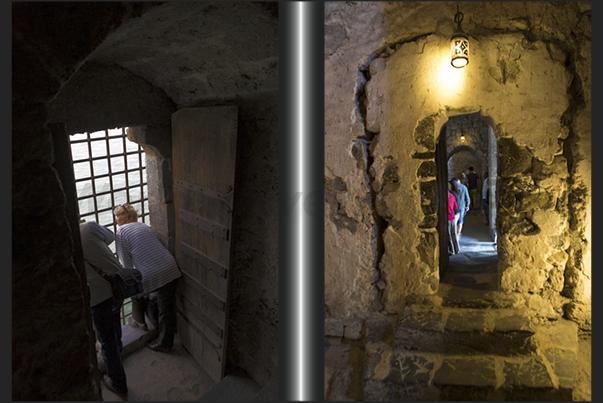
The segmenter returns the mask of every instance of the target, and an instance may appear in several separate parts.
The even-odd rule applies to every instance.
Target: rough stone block
[[[428,383],[431,379],[431,374],[435,366],[435,361],[427,356],[417,354],[401,353],[397,353],[393,359],[390,378],[392,381],[396,381],[404,383]]]
[[[433,152],[414,152],[411,157],[414,159],[434,159],[435,157],[435,153]]]
[[[424,311],[410,307],[406,309],[398,315],[398,318],[395,325],[395,336],[396,340],[402,338],[407,329],[424,330],[434,330],[439,331],[443,330],[444,322],[444,316],[443,312],[435,310],[429,311]]]
[[[422,261],[431,267],[435,267],[436,262],[435,261],[438,244],[437,239],[437,234],[434,232],[421,232],[420,241],[417,247],[421,260]]]
[[[436,180],[425,182],[420,182],[421,206],[423,214],[427,215],[436,214]]]
[[[535,193],[520,193],[516,196],[518,203],[516,207],[516,212],[527,212],[537,210],[549,210],[554,208],[556,203],[556,199],[550,196],[545,192],[539,192]]]
[[[428,116],[420,121],[417,125],[414,131],[414,139],[416,144],[424,147],[428,149],[428,151],[435,151],[435,116]]]
[[[365,128],[363,123],[361,122],[356,122],[351,125],[351,132],[354,137],[364,137],[365,135]]]
[[[437,169],[436,166],[435,161],[425,161],[420,164],[420,165],[417,171],[417,177],[422,179],[427,178],[435,177],[437,173]]]
[[[558,155],[554,157],[552,164],[545,164],[542,168],[542,174],[547,175],[557,174],[561,178],[565,179],[569,177],[568,164],[567,160],[563,155]]]
[[[546,342],[553,346],[565,349],[576,351],[578,344],[578,326],[575,322],[563,319],[554,322],[549,326],[542,328],[541,333],[542,334],[546,335]]]
[[[505,362],[503,366],[504,382],[503,387],[523,386],[533,388],[549,388],[554,386],[551,376],[546,366],[540,358],[531,358],[523,362]]]
[[[344,333],[344,325],[342,321],[338,319],[332,318],[326,318],[324,324],[325,336],[336,337],[343,337]]]
[[[369,72],[371,76],[374,76],[380,72],[384,71],[386,66],[386,59],[382,58],[377,58],[370,64],[369,68]]]
[[[367,343],[388,343],[392,340],[393,336],[394,319],[383,316],[377,316],[377,317],[366,318],[366,332],[365,339]]]
[[[364,375],[365,379],[383,380],[390,376],[394,352],[392,347],[384,343],[380,343],[375,345],[371,345],[366,351],[366,358],[365,371]]]
[[[518,146],[512,138],[500,138],[498,141],[499,169],[499,175],[502,177],[509,177],[528,171],[531,167],[533,155],[524,147]]]
[[[497,332],[520,331],[534,333],[534,330],[530,320],[525,316],[516,314],[512,314],[514,315],[499,317],[494,319],[494,331]]]
[[[553,371],[557,375],[559,382],[559,386],[563,388],[572,388],[576,377],[577,355],[575,351],[556,348],[551,348],[544,351],[544,354],[553,367]]]
[[[331,400],[351,400],[350,398],[345,398],[348,387],[351,381],[353,367],[348,363],[350,354],[352,347],[350,344],[344,344],[339,340],[332,340],[329,346],[325,351],[325,395],[329,396]]]
[[[419,223],[418,227],[421,229],[429,229],[434,228],[437,226],[438,220],[438,216],[435,214],[429,214],[431,215],[426,215],[424,216],[422,221]]]
[[[446,385],[455,385],[476,386],[480,387],[487,386],[497,386],[497,380],[495,362],[493,358],[485,357],[466,357],[461,358],[445,358],[440,368],[436,370],[433,381],[435,384]]]
[[[359,142],[354,142],[351,151],[352,155],[356,161],[356,166],[358,169],[363,171],[367,169],[368,163],[368,156],[366,148],[366,144]]]
[[[345,321],[344,328],[344,338],[351,340],[357,340],[360,336],[362,331],[363,321],[359,319],[355,319],[351,320]]]
[[[445,326],[445,330],[452,331],[473,331],[482,332],[488,330],[488,325],[485,311],[464,311],[460,312],[451,312]]]

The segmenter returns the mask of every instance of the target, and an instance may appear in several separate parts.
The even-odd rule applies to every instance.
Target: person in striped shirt
[[[177,279],[181,277],[181,273],[173,256],[159,241],[154,231],[146,224],[138,221],[138,214],[131,204],[123,204],[113,209],[118,227],[116,235],[116,252],[124,268],[134,268],[142,272],[142,281],[145,295],[152,298],[156,293],[157,309],[157,318],[149,317],[153,324],[157,323],[159,331],[159,338],[154,342],[148,342],[147,347],[154,351],[169,352],[173,346],[176,323],[176,312],[175,295]],[[132,306],[133,318],[141,327],[145,325],[145,296],[132,297]]]

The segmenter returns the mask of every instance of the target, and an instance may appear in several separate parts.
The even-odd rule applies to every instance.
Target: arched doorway
[[[498,259],[496,240],[497,235],[496,226],[496,181],[498,169],[498,157],[495,134],[491,126],[480,118],[479,113],[451,117],[441,128],[436,147],[436,153],[438,204],[438,226],[440,245],[440,257],[439,262],[440,282],[469,288],[497,290],[499,282],[497,269]],[[456,176],[466,186],[469,166],[478,174],[477,203],[466,214],[458,234],[460,250],[458,254],[450,255],[448,249],[449,236],[448,231],[448,181]],[[487,204],[482,203],[485,197]],[[483,187],[486,179],[486,188]]]

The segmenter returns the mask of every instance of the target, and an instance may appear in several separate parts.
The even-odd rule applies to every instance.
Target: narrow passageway
[[[498,256],[496,246],[489,231],[489,227],[485,225],[483,211],[471,210],[465,217],[459,244],[461,250],[458,254],[450,256],[448,265],[441,278],[441,282],[447,284],[465,288],[493,291],[498,290],[497,271]]]

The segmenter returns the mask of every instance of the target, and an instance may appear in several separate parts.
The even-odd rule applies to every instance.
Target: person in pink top
[[[448,233],[449,237],[448,246],[448,254],[453,255],[459,253],[459,249],[458,240],[456,234],[456,225],[455,212],[458,208],[458,206],[455,198],[451,191],[452,189],[452,181],[449,181],[448,186]]]

